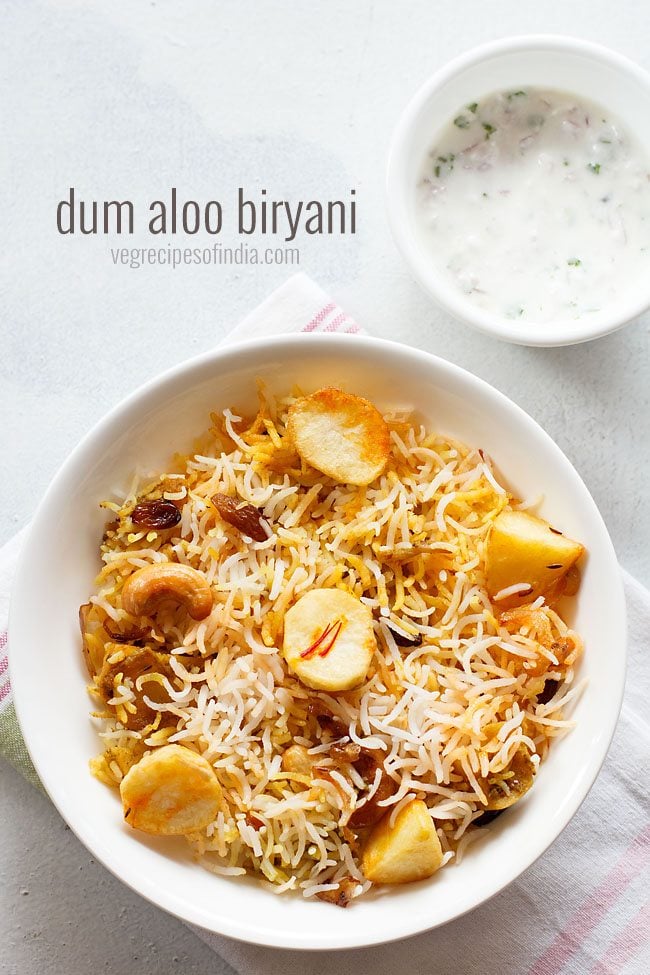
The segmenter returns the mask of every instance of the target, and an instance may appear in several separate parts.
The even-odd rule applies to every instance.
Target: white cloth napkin
[[[619,726],[603,770],[583,806],[553,847],[511,886],[474,912],[431,932],[390,945],[353,951],[304,953],[250,946],[195,928],[196,933],[242,975],[335,975],[353,971],[359,975],[395,975],[405,969],[412,975],[618,975],[645,975],[650,972],[650,823],[648,798],[650,729],[647,704],[650,694],[650,593],[624,573],[629,619],[630,656],[626,694]],[[286,331],[361,331],[354,321],[302,273],[288,280],[226,338],[230,342]],[[0,551],[0,729],[3,754],[25,773],[24,750],[13,715],[6,663],[6,619],[9,587],[19,548],[18,536]]]

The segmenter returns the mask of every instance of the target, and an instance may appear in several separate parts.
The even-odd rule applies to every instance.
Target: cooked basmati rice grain
[[[92,764],[96,776],[115,785],[146,751],[176,741],[207,758],[223,789],[222,807],[213,823],[187,838],[203,864],[214,873],[232,878],[251,872],[278,892],[296,891],[309,898],[339,890],[343,882],[355,898],[371,887],[361,871],[358,840],[347,824],[355,809],[374,806],[392,821],[413,798],[425,798],[443,849],[443,864],[459,863],[478,830],[472,824],[482,810],[490,775],[504,776],[517,749],[529,750],[534,765],[545,758],[552,741],[572,726],[564,711],[583,687],[571,683],[582,643],[541,596],[530,607],[532,622],[506,628],[498,602],[527,588],[526,582],[502,590],[491,603],[485,589],[485,544],[493,519],[505,508],[525,508],[504,487],[487,455],[413,423],[404,409],[387,417],[393,447],[383,474],[366,487],[343,485],[301,464],[286,436],[287,411],[295,396],[270,399],[261,389],[259,414],[246,420],[233,408],[212,416],[213,426],[190,456],[175,459],[173,474],[135,476],[121,504],[103,503],[115,516],[101,545],[103,567],[89,605],[85,636],[100,651],[110,629],[133,630],[134,623],[121,607],[121,586],[135,568],[172,560],[202,571],[213,592],[214,608],[204,621],[190,621],[182,607],[167,602],[143,622],[142,642],[170,659],[160,675],[118,675],[107,697],[94,682],[93,693],[102,699],[102,757]],[[284,612],[308,589],[337,587],[352,594],[372,611],[378,648],[363,686],[338,697],[308,690],[286,667],[281,652]],[[255,543],[218,517],[209,499],[227,493],[257,508],[269,538]],[[171,499],[180,507],[181,521],[170,531],[134,532],[129,513],[139,500],[160,497]],[[307,749],[308,774],[283,769],[282,756],[291,744]],[[126,727],[129,714],[145,704],[153,724],[140,730]],[[536,701],[547,679],[557,681],[557,691],[544,705]],[[333,742],[352,749],[348,763],[332,751]]]

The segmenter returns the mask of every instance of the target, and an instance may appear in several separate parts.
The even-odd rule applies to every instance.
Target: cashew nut
[[[204,619],[210,614],[213,603],[213,596],[210,587],[202,574],[190,566],[173,562],[158,562],[135,571],[126,581],[122,590],[122,604],[124,609],[133,616],[150,615],[158,601],[165,598],[173,599],[182,604],[193,619],[198,620]]]

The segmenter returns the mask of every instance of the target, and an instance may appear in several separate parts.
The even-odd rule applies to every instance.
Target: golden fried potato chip
[[[125,821],[134,828],[156,835],[185,834],[208,826],[216,817],[221,801],[222,791],[213,768],[206,759],[187,748],[176,744],[169,744],[148,753],[126,774],[120,785]]]
[[[376,648],[371,611],[353,595],[338,589],[314,589],[302,596],[285,614],[283,652],[289,667],[307,687],[333,692],[348,690],[361,684],[365,678]]]
[[[370,402],[360,397],[343,392],[335,388],[325,388],[296,401],[289,409],[287,430],[299,455],[309,464],[337,481],[361,486],[369,484],[383,472],[390,452],[390,433],[384,418]]]

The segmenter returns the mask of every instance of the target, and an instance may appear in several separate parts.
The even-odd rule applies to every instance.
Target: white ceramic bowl
[[[460,107],[497,91],[533,86],[566,90],[602,105],[634,134],[650,157],[650,75],[628,59],[604,47],[574,38],[536,35],[509,38],[477,47],[449,63],[422,86],[403,113],[393,137],[387,171],[387,200],[389,219],[394,238],[416,279],[448,314],[482,331],[516,343],[537,346],[558,346],[586,341],[620,328],[650,307],[650,276],[645,275],[632,290],[625,289],[618,303],[582,319],[546,323],[518,322],[481,310],[460,292],[436,265],[416,217],[416,189],[420,168],[439,130],[457,114]]]
[[[260,944],[309,949],[361,946],[399,938],[439,925],[477,906],[520,875],[561,832],[586,795],[604,759],[618,716],[624,678],[624,600],[617,562],[605,526],[588,491],[564,455],[535,422],[495,389],[452,364],[405,346],[364,337],[303,335],[275,338],[215,351],[175,368],[130,396],[87,435],[58,473],[36,513],[15,580],[10,620],[11,674],[21,728],[41,780],[63,817],[91,852],[126,884],[169,912],[212,931]],[[298,896],[276,896],[254,881],[218,878],[194,863],[183,839],[146,837],[124,825],[118,796],[89,775],[88,762],[101,748],[91,719],[77,620],[78,605],[87,600],[99,567],[98,547],[107,517],[97,506],[114,488],[124,488],[135,468],[164,470],[172,453],[187,446],[206,425],[209,411],[230,406],[252,410],[256,402],[254,379],[260,375],[278,393],[298,382],[307,390],[334,383],[370,398],[381,407],[412,405],[439,430],[486,449],[521,497],[545,496],[541,511],[556,525],[585,543],[589,552],[574,620],[588,647],[580,673],[590,681],[575,709],[576,728],[553,748],[530,794],[471,847],[461,865],[444,869],[430,881],[380,892],[356,903],[345,912]]]

